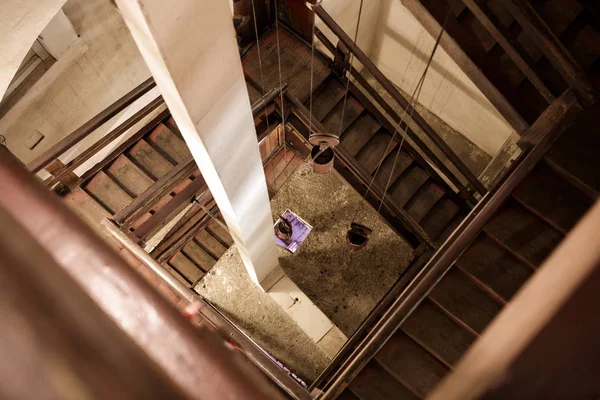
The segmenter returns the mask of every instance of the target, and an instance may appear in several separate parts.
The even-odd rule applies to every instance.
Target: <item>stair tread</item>
[[[169,261],[168,264],[182,275],[188,282],[193,284],[203,276],[203,271],[199,269],[196,265],[181,252],[177,252]]]
[[[430,393],[432,389],[436,386],[449,370],[439,361],[400,330],[390,338],[376,355],[377,360],[394,372],[396,376],[400,377],[405,384],[418,394],[423,397]]]
[[[411,164],[415,161],[410,154],[403,150],[398,154],[397,150],[391,152],[385,159],[380,168],[375,181],[383,188],[385,188],[389,181],[390,188],[394,183]],[[390,174],[392,175],[390,179]]]
[[[167,128],[177,136],[181,138],[181,133],[173,117],[171,115],[170,117],[164,120],[163,123]]]
[[[465,217],[465,216],[458,212],[442,230],[438,236],[436,240],[439,243],[443,243],[458,227]]]
[[[513,193],[513,196],[538,212],[553,223],[566,232],[572,229],[576,223],[585,213],[593,202],[586,195],[554,173],[545,163],[540,163],[524,181],[519,186]]]
[[[203,229],[195,237],[196,242],[202,247],[217,260],[224,254],[227,249],[207,231]]]
[[[207,229],[212,236],[216,238],[221,242],[225,244],[229,247],[229,246],[233,245],[233,240],[228,231],[226,230],[219,224],[213,219],[207,224]]]
[[[560,234],[534,215],[526,211],[513,200],[509,200],[487,223],[484,228],[485,232],[491,235],[500,241],[520,256],[529,261],[535,266],[539,266],[562,239],[562,235]]]
[[[436,354],[440,358],[450,365],[455,365],[461,357],[475,340],[477,337],[467,330],[459,326],[433,305],[425,299],[409,317],[402,326],[402,329]]]
[[[203,272],[207,272],[217,261],[213,257],[192,241],[190,241],[184,246],[182,250],[185,255],[198,266],[202,269]]]
[[[163,124],[159,124],[147,137],[147,141],[153,142],[156,147],[168,157],[170,162],[177,164],[185,161],[189,158],[191,154],[185,142],[179,138]]]
[[[148,144],[145,140],[141,140],[129,149],[128,153],[129,157],[149,175],[153,177],[155,180],[167,174],[173,167],[173,165]]]
[[[392,149],[389,148],[391,136],[385,131],[380,131],[371,137],[371,138],[361,150],[357,153],[356,159],[371,175],[376,171],[378,164],[382,160],[386,150],[390,153]]]
[[[313,117],[320,121],[324,119],[343,98],[345,93],[345,88],[337,80],[333,79],[326,84],[322,91],[313,97],[312,112]],[[307,102],[307,110],[311,106]]]
[[[99,171],[86,185],[85,190],[96,199],[113,214],[119,211],[129,204],[134,199],[120,187],[107,175],[103,171]]]
[[[457,268],[453,267],[434,288],[428,297],[445,310],[464,323],[476,332],[481,333],[497,314],[501,310],[502,306],[488,295],[484,290],[480,288],[461,271]]]
[[[328,133],[339,134],[343,134],[348,128],[361,114],[364,110],[363,105],[353,97],[349,95],[346,100],[345,110],[343,98],[324,119],[323,122],[324,127],[328,130]],[[341,133],[340,130],[340,124],[343,112],[344,120],[342,125],[341,123]],[[313,109],[314,111],[314,104]]]
[[[421,225],[425,231],[433,240],[437,241],[438,238],[443,230],[448,226],[450,222],[459,211],[459,206],[449,199],[447,198],[443,198],[439,201],[438,201],[422,221]]]
[[[435,205],[445,194],[443,190],[438,185],[431,181],[424,184],[407,204],[405,208],[409,215],[417,222],[421,222],[423,219]]]
[[[512,297],[531,276],[534,272],[530,267],[522,263],[493,241],[484,235],[479,235],[458,260],[457,265],[470,274],[482,283],[487,286],[506,301],[509,301]]]
[[[376,400],[387,399],[410,400],[417,400],[419,398],[391,376],[380,366],[372,360],[352,381],[349,386],[353,393],[357,395],[362,400]]]
[[[429,176],[425,170],[413,164],[393,185],[390,190],[391,195],[399,207],[404,207],[427,180]]]
[[[155,182],[125,156],[121,154],[114,160],[106,170],[108,174],[132,195],[132,196],[137,197],[151,186]]]
[[[353,156],[356,156],[359,152],[369,141],[382,126],[369,114],[363,114],[343,133],[340,144]]]

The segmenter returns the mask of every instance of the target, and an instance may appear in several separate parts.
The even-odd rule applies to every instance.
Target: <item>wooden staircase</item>
[[[597,177],[600,164],[593,155],[600,145],[600,140],[594,131],[594,116],[600,109],[597,105],[584,113],[576,124],[562,136],[494,214],[448,272],[367,365],[352,381],[339,399],[424,399],[447,373],[452,371],[461,357],[525,282],[529,279],[600,195],[600,182]],[[585,148],[580,147],[581,142],[587,144]]]

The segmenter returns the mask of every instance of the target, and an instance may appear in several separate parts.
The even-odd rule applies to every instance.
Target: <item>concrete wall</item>
[[[42,92],[18,117],[8,123],[1,121],[9,149],[23,161],[27,162],[44,151],[146,79],[151,75],[119,13],[110,0],[68,0],[63,9],[88,49],[63,70],[47,87],[39,88]],[[46,138],[32,150],[27,149],[23,143],[38,129]],[[112,126],[108,123],[105,128],[98,131],[95,136],[101,136]]]
[[[353,40],[356,32],[360,0],[323,0],[322,6],[344,30]],[[364,0],[357,44],[369,56],[378,30],[377,25],[379,17],[382,0]],[[323,31],[334,44],[337,44],[337,38],[324,24],[317,16],[316,18],[316,27]],[[324,48],[319,45],[320,50]]]
[[[0,98],[1,98],[35,39],[64,3],[66,0],[1,0],[0,5],[0,56]]]
[[[485,97],[442,49],[438,48],[429,71],[420,96],[419,102],[439,117],[451,127],[462,134],[487,153],[494,156],[512,132],[511,128]],[[411,95],[436,42],[404,6],[400,0],[381,0],[378,19],[374,26],[376,28],[372,45],[368,52],[374,62],[391,81]]]

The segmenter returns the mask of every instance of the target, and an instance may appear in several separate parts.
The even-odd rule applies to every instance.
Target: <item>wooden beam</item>
[[[600,302],[600,209],[600,200],[593,207],[532,277],[490,325],[482,336],[467,352],[454,370],[434,391],[428,398],[432,400],[462,400],[490,398],[597,398],[600,393],[600,368],[598,362],[600,358],[600,314],[597,309]]]
[[[511,39],[507,33],[503,32],[503,29],[494,14],[490,12],[484,4],[482,9],[481,1],[477,0],[462,0],[473,14],[513,61],[515,64],[523,73],[540,94],[548,103],[552,103],[556,99],[533,69],[533,62],[529,60],[516,49],[521,46]]]
[[[479,68],[460,47],[452,37],[446,31],[441,38],[440,45],[498,111],[507,122],[520,134],[525,132],[529,126],[517,111],[513,107],[497,88],[489,80]],[[401,0],[404,5],[433,37],[437,36],[441,30],[441,26],[437,20],[432,16],[419,0]]]
[[[543,53],[571,87],[583,103],[590,106],[594,101],[594,89],[592,85],[588,80],[581,68],[571,54],[537,13],[528,0],[507,0],[502,3],[516,19],[526,33],[530,35]]]

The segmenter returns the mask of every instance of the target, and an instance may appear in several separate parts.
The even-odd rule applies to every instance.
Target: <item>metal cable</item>
[[[251,3],[253,16],[256,41],[258,58],[259,64],[259,69],[261,80],[262,92],[263,96],[266,95],[267,90],[266,89],[265,84],[262,64],[262,60],[260,48],[259,37],[257,22],[254,0],[252,0]],[[270,127],[268,113],[265,106],[265,115],[267,127],[267,132],[270,132]]]

